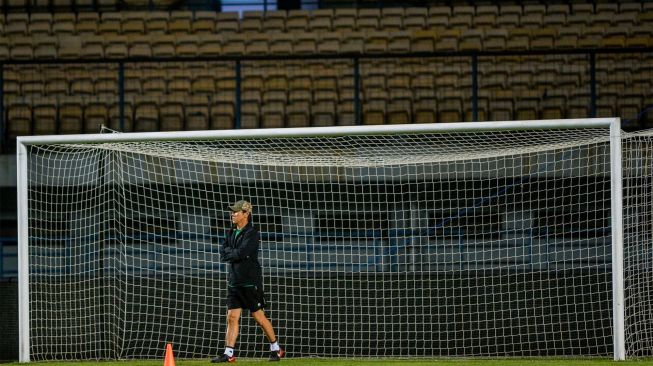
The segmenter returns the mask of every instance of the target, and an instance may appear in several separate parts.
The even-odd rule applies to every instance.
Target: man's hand
[[[233,248],[224,246],[221,246],[219,253],[220,253],[221,259],[221,260],[225,262],[229,262],[233,260],[234,258],[233,252]]]

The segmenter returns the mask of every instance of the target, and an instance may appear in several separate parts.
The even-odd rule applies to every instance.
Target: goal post
[[[626,359],[622,179],[622,138],[619,118],[591,119],[173,132],[18,137],[17,142],[19,259],[20,361],[63,359],[119,359],[160,358],[166,343],[173,343],[178,358],[210,357],[224,347],[226,269],[216,248],[228,224],[227,205],[243,198],[254,204],[253,223],[261,229],[260,259],[264,268],[265,290],[271,300],[270,314],[282,342],[294,357],[452,357],[611,356],[616,360]],[[238,347],[240,356],[257,357],[264,351],[262,333],[244,316]]]

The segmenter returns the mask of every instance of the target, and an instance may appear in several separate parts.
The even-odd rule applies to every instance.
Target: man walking
[[[225,340],[225,349],[223,354],[211,360],[211,362],[235,362],[235,347],[239,330],[239,321],[243,309],[248,309],[251,315],[264,332],[270,343],[270,361],[278,361],[285,356],[285,352],[279,345],[272,325],[263,310],[266,306],[263,289],[262,270],[258,258],[258,252],[260,244],[259,230],[251,224],[252,207],[251,202],[240,200],[230,207],[231,213],[232,229],[228,231],[224,240],[220,247],[221,260],[228,263],[229,272],[228,276],[227,312],[227,328]]]

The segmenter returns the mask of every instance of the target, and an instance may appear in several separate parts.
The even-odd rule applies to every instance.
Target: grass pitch
[[[332,359],[298,358],[296,359],[285,359],[276,365],[301,366],[402,366],[520,366],[605,366],[609,365],[618,366],[636,366],[653,365],[653,359],[645,359],[625,361],[615,361],[607,359],[478,359],[368,359]],[[71,362],[34,362],[33,365],[72,366],[163,366],[163,360],[159,361],[118,361],[84,362],[79,361]],[[210,365],[209,359],[199,360],[181,360],[176,360],[176,366],[189,366]],[[264,359],[245,359],[239,358],[235,365],[259,365],[270,364]],[[5,365],[23,366],[26,364],[10,363]]]

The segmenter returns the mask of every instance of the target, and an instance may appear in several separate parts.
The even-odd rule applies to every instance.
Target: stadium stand
[[[112,1],[96,3],[106,11],[74,11],[57,2],[56,12],[33,12],[24,4],[5,3],[0,22],[0,60],[4,62],[3,91],[6,141],[21,133],[76,133],[97,131],[91,126],[115,124],[110,105],[118,103],[120,91],[119,62],[139,60],[126,65],[123,83],[127,109],[134,131],[144,131],[198,128],[231,128],[238,117],[243,128],[346,124],[356,123],[356,108],[360,108],[360,122],[365,124],[455,121],[474,121],[471,105],[473,78],[471,54],[478,51],[476,119],[519,119],[587,117],[592,113],[588,54],[595,51],[596,115],[614,114],[648,124],[646,109],[652,99],[650,50],[653,45],[653,6],[648,2],[519,4],[511,3],[419,7],[349,8],[327,8],[311,10],[267,11],[226,12],[178,10],[120,11]],[[359,105],[356,101],[352,55],[361,55]],[[242,56],[241,91],[236,91],[235,61]],[[280,71],[279,61],[264,58],[299,57]],[[344,58],[324,60],[310,57],[341,54]],[[76,2],[77,9],[90,10],[91,3]],[[144,60],[169,60],[144,67]],[[429,54],[414,58],[404,57],[412,52]],[[54,109],[55,123],[44,117]],[[68,60],[84,62],[81,66],[61,62]],[[457,57],[442,57],[437,55],[458,53]],[[192,60],[201,60],[199,67],[192,66]],[[107,102],[98,105],[99,96]],[[38,64],[38,60],[55,62]]]

